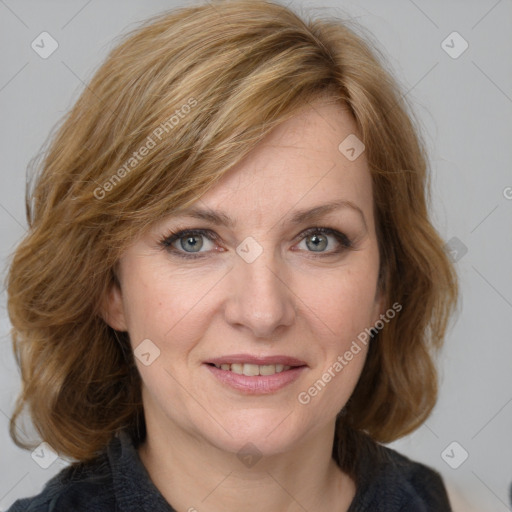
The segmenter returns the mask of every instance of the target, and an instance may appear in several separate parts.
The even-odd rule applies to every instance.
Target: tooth
[[[291,369],[291,366],[281,364],[271,365],[273,364],[265,365],[260,365],[249,363],[224,363],[219,365],[215,364],[215,367],[227,371],[231,371],[237,374],[249,376],[257,376],[262,375],[267,376],[286,371]]]
[[[259,367],[259,371],[260,375],[272,375],[276,373],[276,366],[274,365],[262,365]]]
[[[245,363],[243,366],[243,374],[247,376],[255,376],[259,375],[259,366],[255,364],[249,364]]]
[[[231,364],[231,371],[238,374],[243,374],[243,364],[233,363],[235,364]]]

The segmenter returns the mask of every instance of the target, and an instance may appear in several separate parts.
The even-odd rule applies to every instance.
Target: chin
[[[316,425],[307,426],[304,420],[299,421],[296,415],[283,408],[278,411],[248,410],[224,416],[222,426],[217,424],[212,429],[212,422],[210,417],[202,426],[195,425],[196,433],[212,445],[223,451],[233,453],[239,456],[246,452],[254,452],[259,456],[269,456],[281,454],[292,450],[303,441]]]

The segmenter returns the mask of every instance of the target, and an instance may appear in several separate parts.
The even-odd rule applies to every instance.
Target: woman
[[[427,214],[426,154],[397,86],[369,46],[340,20],[302,20],[288,8],[271,2],[236,0],[184,8],[156,17],[114,49],[70,112],[49,149],[28,202],[30,231],[16,250],[9,273],[9,313],[24,386],[11,422],[11,436],[21,447],[34,447],[18,437],[16,421],[26,407],[42,439],[71,463],[35,497],[17,501],[9,511],[228,511],[232,510],[451,511],[442,479],[436,472],[381,445],[415,430],[428,416],[436,401],[436,373],[431,352],[440,347],[457,297],[457,277]]]

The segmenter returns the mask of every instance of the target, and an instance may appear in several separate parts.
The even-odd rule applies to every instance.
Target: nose
[[[264,250],[253,262],[248,262],[241,257],[237,257],[234,268],[229,274],[230,278],[228,284],[229,289],[228,298],[225,309],[225,318],[230,325],[247,328],[253,337],[269,339],[276,335],[277,330],[293,324],[296,314],[296,306],[295,297],[291,288],[290,278],[282,262],[273,258],[271,250]]]

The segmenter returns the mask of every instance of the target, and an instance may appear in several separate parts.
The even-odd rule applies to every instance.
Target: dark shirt
[[[175,512],[152,482],[131,439],[126,432],[121,432],[113,438],[104,454],[90,462],[66,467],[49,481],[38,496],[17,500],[7,512]],[[357,492],[348,512],[451,512],[446,490],[438,473],[423,465],[412,461],[387,447],[380,447],[375,443],[375,448],[386,456],[375,458],[368,452],[359,464],[356,479]],[[190,509],[201,512],[201,505],[191,500]]]

